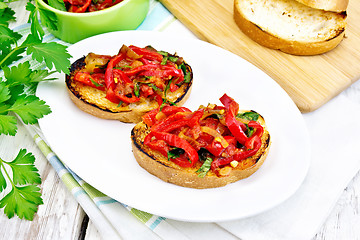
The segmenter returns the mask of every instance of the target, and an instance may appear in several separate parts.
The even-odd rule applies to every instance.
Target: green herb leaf
[[[23,62],[25,63],[21,63],[16,66],[11,67],[11,69],[7,67],[4,67],[4,75],[6,79],[7,79],[6,84],[11,87],[11,86],[20,85],[18,84],[28,83],[30,79],[29,76],[31,72],[29,62]]]
[[[65,4],[63,0],[48,0],[48,4],[52,7],[53,7],[61,11],[67,11],[67,8],[66,10]]]
[[[104,85],[102,84],[101,84],[95,81],[95,80],[90,77],[90,81],[97,87],[100,87]]]
[[[9,45],[14,44],[23,36],[18,33],[10,29],[6,26],[4,25],[0,25],[0,43],[1,49],[6,49],[4,48],[11,46]],[[3,53],[0,55],[4,55]]]
[[[250,112],[246,112],[237,114],[237,116],[235,117],[251,121],[257,121],[259,117],[259,114],[255,112],[251,111]]]
[[[0,200],[0,208],[4,208],[4,213],[9,217],[7,218],[12,218],[16,214],[19,218],[23,219],[24,218],[28,220],[33,220],[34,214],[38,211],[38,205],[43,204],[41,197],[40,188],[33,185],[24,186],[20,187],[15,186],[4,198]]]
[[[28,1],[26,6],[26,10],[30,11],[28,23],[29,22],[31,22],[31,28],[30,26],[31,34],[36,37],[36,39],[37,39],[41,40],[45,33],[42,27],[38,18],[38,12],[36,7],[29,1]]]
[[[13,174],[13,180],[14,184],[18,184],[22,185],[29,184],[40,184],[41,180],[40,176],[37,171],[38,171],[34,164],[35,160],[35,157],[30,153],[26,154],[26,150],[25,149],[21,149],[18,154],[16,158],[11,162],[6,163],[12,168]]]
[[[56,14],[53,12],[42,8],[38,8],[38,11],[40,15],[41,23],[47,27],[48,28],[55,31],[58,30],[57,25],[58,20]]]
[[[4,115],[0,115],[0,133],[7,135],[9,135],[13,136],[16,134],[17,130],[17,122],[15,117],[14,116]]]
[[[213,159],[209,157],[207,157],[205,161],[202,165],[196,172],[197,172],[199,177],[205,177],[209,170],[210,170],[212,161],[213,161]]]
[[[7,87],[5,83],[1,82],[0,83],[0,103],[2,103],[6,101],[11,97],[9,88]]]
[[[10,21],[14,21],[15,19],[15,13],[12,9],[8,7],[6,3],[2,2],[0,2],[0,25],[3,25],[8,26]]]
[[[34,164],[35,158],[31,153],[26,153],[26,149],[21,149],[15,159],[9,163],[0,158],[0,192],[5,191],[7,186],[5,176],[11,184],[11,191],[6,194],[0,201],[0,208],[4,208],[4,212],[10,219],[16,214],[20,218],[24,218],[28,220],[33,220],[34,215],[37,211],[39,205],[44,203],[41,197],[40,188],[35,184],[40,184],[41,180],[37,169]],[[13,177],[11,178],[9,173],[5,166],[6,165],[11,166]]]
[[[161,62],[161,65],[166,65],[168,58],[167,56],[164,56]]]
[[[180,155],[185,153],[185,151],[181,148],[174,148],[169,151],[168,152],[168,156],[167,154],[168,160],[173,159],[175,159],[179,157]]]
[[[0,176],[0,192],[2,192],[5,188],[6,190],[7,185],[6,181],[3,175],[1,173]],[[0,170],[1,172],[1,167]]]
[[[65,74],[69,74],[69,69],[70,63],[69,59],[71,56],[66,50],[67,47],[63,45],[53,42],[49,42],[51,43],[41,43],[31,46],[30,45],[27,49],[27,54],[32,54],[32,58],[38,61],[39,62],[45,61],[46,66],[51,70],[54,66],[57,71],[61,72],[61,71],[65,73]]]
[[[45,105],[45,101],[39,99],[37,96],[33,95],[22,95],[18,97],[18,98],[9,110],[10,110],[18,114],[25,124],[33,124],[37,123],[37,119],[41,118],[45,115],[49,114],[51,111],[49,106]]]

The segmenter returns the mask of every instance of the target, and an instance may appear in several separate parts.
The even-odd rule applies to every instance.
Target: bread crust
[[[313,8],[320,9],[327,11],[341,12],[346,11],[349,1],[350,0],[295,0],[303,4]]]
[[[118,107],[117,104],[113,103],[106,99],[105,100],[106,93],[102,91],[72,80],[77,70],[81,69],[85,64],[85,57],[82,57],[74,62],[71,66],[70,74],[66,76],[66,84],[70,98],[75,105],[81,110],[87,113],[102,119],[117,120],[127,123],[137,123],[141,121],[141,117],[147,112],[159,106],[155,100],[148,102],[144,101],[124,107]],[[185,63],[187,68],[191,74],[191,79],[189,83],[184,83],[179,89],[172,93],[168,93],[168,98],[178,106],[182,106],[190,95],[192,87],[192,82],[193,76],[191,67]]]
[[[345,27],[339,28],[337,31],[335,36],[330,39],[319,41],[313,42],[293,41],[281,38],[272,34],[265,30],[261,27],[250,21],[244,16],[241,10],[238,5],[239,0],[234,0],[234,19],[239,28],[249,37],[256,42],[266,47],[284,52],[289,54],[296,55],[304,56],[311,55],[316,55],[320,54],[325,53],[333,49],[341,42],[344,37],[345,31]],[[346,17],[346,13],[342,13],[345,19]]]
[[[255,173],[262,165],[268,154],[271,143],[270,139],[270,135],[266,127],[264,119],[262,117],[259,121],[264,128],[264,132],[261,138],[262,144],[261,148],[255,155],[247,160],[255,160],[255,164],[242,170],[240,165],[234,168],[228,166],[225,168],[232,168],[228,175],[224,176],[219,176],[211,171],[204,177],[199,177],[196,171],[201,165],[200,161],[194,168],[184,168],[179,166],[171,161],[168,161],[164,156],[157,152],[152,150],[143,144],[144,137],[150,132],[148,126],[143,122],[138,123],[131,131],[132,150],[136,160],[140,166],[153,175],[163,180],[163,181],[185,187],[200,189],[221,187],[248,177]]]

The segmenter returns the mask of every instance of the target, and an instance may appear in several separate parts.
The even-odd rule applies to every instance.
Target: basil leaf
[[[172,62],[176,63],[179,58],[177,57],[169,56],[168,59],[169,60]]]
[[[100,87],[104,85],[102,84],[100,84],[95,81],[90,77],[90,81],[97,87]]]
[[[209,170],[210,170],[212,161],[213,161],[213,159],[209,157],[207,157],[205,161],[202,165],[196,172],[197,174],[198,172],[198,177],[205,177]]]
[[[237,114],[237,116],[235,117],[251,121],[257,121],[260,115],[258,113],[251,111],[250,112],[246,112]]]
[[[175,159],[179,157],[180,155],[185,153],[185,151],[181,148],[174,148],[169,151],[168,152],[168,157],[167,155],[169,162],[170,160],[171,159]]]
[[[136,97],[139,97],[140,93],[140,87],[139,83],[135,83],[134,88],[134,93]]]

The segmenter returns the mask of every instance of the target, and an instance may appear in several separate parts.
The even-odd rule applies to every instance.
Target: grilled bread
[[[154,125],[147,119],[137,124],[133,129],[131,135],[133,153],[139,165],[150,173],[156,176],[166,182],[172,183],[180,186],[199,189],[220,187],[248,177],[258,170],[266,158],[271,144],[270,135],[266,127],[265,121],[263,117],[254,111],[237,111],[236,116],[237,122],[245,122],[248,127],[255,122],[261,126],[262,131],[257,129],[246,139],[254,139],[256,134],[259,136],[258,143],[247,147],[241,144],[249,145],[245,143],[240,144],[239,140],[234,140],[234,135],[226,126],[227,116],[230,110],[211,104],[206,107],[200,107],[198,111],[191,113],[178,113],[165,117],[161,112],[155,115],[160,119],[165,118]],[[171,130],[161,127],[170,124],[169,119],[177,115],[183,114],[189,117],[196,115],[203,110],[199,122],[188,129],[183,126],[178,129],[173,126],[184,120],[180,120],[170,123]],[[189,156],[190,149],[186,150],[180,149],[172,144],[180,145],[178,143],[172,142],[168,139],[166,133],[174,134],[181,138],[186,140],[194,149],[200,160],[190,162],[195,156]],[[257,117],[256,121],[243,119],[238,116],[255,115]],[[240,158],[235,157],[237,153],[246,154],[249,150],[254,155],[244,155]],[[214,133],[207,128],[211,128],[219,133]],[[183,157],[180,161],[176,157]],[[154,134],[158,129],[160,133]],[[185,159],[181,154],[187,155]],[[227,143],[224,145],[224,138]],[[217,136],[219,134],[224,136]]]
[[[130,123],[136,123],[140,121],[142,115],[151,110],[157,108],[162,104],[167,103],[171,103],[180,106],[186,101],[190,93],[192,84],[193,76],[191,67],[180,57],[175,54],[171,54],[161,51],[159,52],[149,46],[145,48],[140,48],[133,46],[123,46],[116,56],[99,55],[92,53],[79,59],[73,63],[70,70],[70,74],[66,76],[66,84],[71,100],[82,110],[97,117],[105,119],[112,119]],[[111,59],[114,59],[121,54],[125,56],[115,64],[111,63]],[[110,67],[111,71],[110,79],[113,83],[106,79],[107,72]],[[147,58],[145,54],[150,54]],[[160,59],[156,61],[156,57]]]
[[[312,55],[321,54],[329,51],[336,47],[342,40],[344,36],[346,25],[346,14],[347,0],[325,1],[299,0],[270,0],[266,1],[260,0],[234,0],[234,18],[236,23],[244,33],[256,42],[266,47],[273,49],[277,49],[286,53],[297,55]],[[327,9],[322,10],[317,8]]]

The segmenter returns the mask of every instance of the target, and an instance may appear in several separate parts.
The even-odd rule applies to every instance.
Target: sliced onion
[[[221,134],[214,129],[210,128],[211,127],[202,126],[201,129],[201,131],[206,133],[214,137],[214,139],[218,140],[224,148],[226,148],[230,145],[229,144]]]

